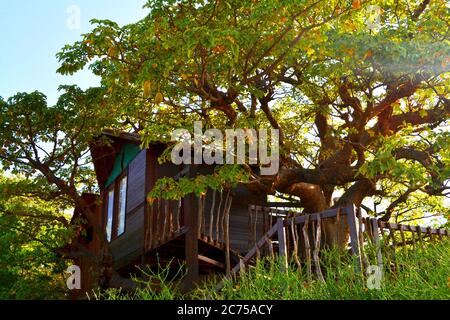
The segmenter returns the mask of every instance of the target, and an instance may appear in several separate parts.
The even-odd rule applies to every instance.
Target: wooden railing
[[[225,266],[226,270],[231,270],[231,253],[230,230],[230,212],[233,199],[229,190],[219,192],[215,190],[210,190],[207,192],[212,193],[211,205],[210,209],[206,207],[206,195],[199,198],[198,213],[199,211],[199,220],[198,237],[208,242],[213,243],[217,246],[222,247],[225,251]]]
[[[323,280],[319,259],[319,253],[322,233],[321,222],[328,219],[338,220],[346,216],[350,235],[350,246],[352,254],[356,256],[357,266],[359,270],[368,263],[363,249],[367,241],[371,241],[376,249],[376,257],[378,265],[383,265],[380,237],[392,239],[386,244],[396,247],[400,245],[405,246],[410,245],[415,247],[416,243],[423,245],[426,238],[431,242],[435,241],[434,237],[441,239],[445,236],[450,236],[450,232],[446,230],[390,223],[373,218],[363,218],[360,209],[352,205],[346,207],[328,210],[323,212],[298,216],[297,212],[258,206],[249,207],[250,214],[254,212],[263,212],[276,221],[245,256],[225,277],[217,286],[215,290],[219,290],[224,286],[224,281],[244,270],[245,266],[249,264],[254,257],[258,258],[262,249],[267,246],[270,254],[274,255],[273,244],[277,242],[278,253],[281,263],[281,270],[285,271],[288,267],[288,240],[287,233],[291,233],[289,244],[293,246],[293,257],[299,265],[300,261],[296,255],[301,246],[306,254],[304,258],[308,274],[311,278],[313,272],[313,268],[318,279]],[[303,243],[299,243],[299,226],[303,237]],[[406,239],[405,232],[410,232],[411,239],[408,243]],[[400,241],[398,241],[395,232],[400,232]],[[313,243],[309,243],[312,234]],[[417,234],[418,240],[415,240]]]
[[[177,237],[185,232],[185,228],[183,227],[182,210],[182,201],[173,201],[158,199],[153,203],[148,205],[147,208],[144,231],[145,229],[144,246],[146,252],[155,248]]]
[[[424,247],[425,242],[434,243],[437,239],[441,240],[445,237],[450,237],[450,233],[448,230],[431,228],[431,227],[416,226],[393,223],[382,221],[375,218],[360,218],[360,227],[364,225],[364,229],[360,233],[360,242],[362,246],[366,243],[370,242],[376,247],[376,257],[378,266],[382,266],[383,262],[381,251],[380,241],[381,237],[384,241],[384,247],[392,247],[394,250],[398,247],[402,247],[405,251],[408,245],[414,250],[419,247]],[[362,250],[362,262],[366,268],[369,264]]]
[[[199,197],[198,204],[198,219],[199,223],[198,228],[198,237],[208,242],[213,243],[218,246],[225,246],[229,241],[229,233],[230,211],[232,203],[232,197],[229,191],[224,191],[208,190],[207,193]]]
[[[230,246],[229,231],[230,211],[232,203],[232,198],[229,191],[221,192],[209,189],[208,193],[197,197],[197,204],[196,204],[198,219],[197,234],[198,238],[211,243],[219,247],[225,248]],[[146,251],[154,249],[180,235],[185,231],[183,215],[183,200],[177,201],[170,201],[162,199],[158,199],[153,203],[147,206],[145,229],[145,247]],[[205,200],[209,197],[208,201]]]

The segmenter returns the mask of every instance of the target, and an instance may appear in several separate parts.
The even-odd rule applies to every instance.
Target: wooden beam
[[[278,208],[276,207],[287,208],[301,208],[302,206],[300,203],[296,202],[268,202],[267,205],[267,207],[271,207]]]
[[[354,205],[353,204],[346,207],[345,211],[347,215],[347,219],[350,233],[350,239],[352,251],[352,253],[356,256],[357,260],[357,265],[356,267],[358,271],[361,271],[362,265],[359,243],[359,224],[358,220],[356,216],[355,209]]]
[[[409,228],[411,232],[411,241],[413,246],[413,250],[416,250],[415,232],[414,231],[412,227],[413,226],[409,226]]]
[[[418,232],[420,228],[421,233],[439,235],[442,229],[437,229],[425,227],[416,226],[412,226],[394,223],[390,223],[392,229],[397,230],[409,231]],[[388,228],[388,223],[383,221],[380,221],[380,227],[384,228]]]
[[[307,273],[308,279],[311,280],[312,278],[311,254],[311,249],[309,239],[310,236],[308,230],[310,222],[309,223],[310,216],[308,213],[305,217],[305,221],[302,228],[302,232],[305,246],[304,249],[305,249]]]
[[[261,249],[267,242],[267,239],[270,239],[277,231],[278,226],[276,223],[257,243],[245,256],[242,260],[244,264],[248,263],[249,260],[256,254],[257,250]],[[239,269],[239,264],[232,269],[232,273],[238,271]]]
[[[224,213],[225,219],[224,223],[225,247],[225,251],[226,273],[230,274],[231,270],[230,249],[231,249],[229,229],[230,223],[230,211],[232,203],[232,198],[230,194],[230,192],[228,192],[227,198],[228,202],[224,209]]]
[[[318,214],[320,214],[320,218],[323,219],[332,218],[337,216],[338,212],[339,209],[329,209],[331,210],[322,211],[324,212],[314,214],[310,214],[309,221],[317,221],[318,219]],[[305,223],[306,217],[304,214],[303,216],[295,217],[297,218],[293,219],[284,220],[284,225],[285,227],[289,227],[292,223],[297,224],[301,224]],[[341,210],[341,216],[346,215],[348,210],[344,209],[345,210]]]
[[[279,256],[281,264],[281,271],[286,273],[288,268],[287,255],[286,233],[285,231],[284,224],[284,220],[280,218],[279,218],[277,222],[278,245],[279,247]]]
[[[225,264],[222,263],[218,261],[205,256],[199,254],[198,256],[198,260],[220,268],[225,269]]]
[[[419,244],[423,250],[423,246],[422,235],[421,228],[416,228],[416,232],[418,233]]]
[[[185,254],[187,271],[183,285],[183,290],[187,292],[192,290],[199,279],[198,243],[198,227],[199,223],[198,218],[198,199],[194,194],[190,194],[183,198],[184,204],[184,223],[187,230],[185,237]],[[189,177],[194,177],[196,173],[196,169],[191,164],[189,173]]]
[[[433,229],[430,227],[427,228],[427,234],[428,232],[431,243],[434,243],[434,240],[432,236],[433,234]]]
[[[263,247],[277,231],[278,225],[274,224],[271,228],[257,243],[246,255],[243,259],[240,259],[239,263],[232,269],[230,275],[227,275],[223,280],[219,282],[215,289],[216,291],[220,291],[223,287],[225,280],[226,280],[238,273],[248,262],[256,253],[259,249]]]
[[[277,224],[273,225],[273,226],[258,242],[245,256],[242,260],[242,264],[247,264],[250,259],[255,255],[257,250],[262,248],[267,242],[268,239],[272,238],[275,233],[276,233],[278,229],[278,225]],[[241,265],[241,263],[239,263],[231,270],[231,274],[238,272]]]
[[[151,190],[155,183],[156,179],[155,170],[156,158],[153,150],[149,148],[146,152],[145,179],[145,199],[143,203],[145,215],[144,216],[144,235],[145,233],[144,242],[145,253],[153,248],[153,237],[155,221],[154,214],[155,209],[152,203],[147,201],[147,195]],[[129,217],[132,213],[128,213],[127,216]]]
[[[380,240],[379,235],[378,219],[370,219],[369,221],[371,222],[372,230],[372,234],[374,243],[376,250],[377,263],[380,268],[384,267],[383,266],[382,256]]]
[[[313,259],[315,264],[315,268],[318,279],[322,282],[325,282],[323,275],[321,271],[319,256],[320,247],[321,235],[321,224],[320,213],[318,213],[317,215],[316,213],[317,220],[316,225],[317,223],[315,235],[315,240],[314,238],[315,243],[313,253]]]

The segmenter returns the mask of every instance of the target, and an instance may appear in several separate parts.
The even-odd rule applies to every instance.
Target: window
[[[117,236],[119,236],[125,232],[125,225],[126,207],[127,185],[127,177],[125,176],[120,180],[119,189],[119,196],[118,201],[119,199],[118,209],[117,232]]]
[[[112,229],[114,213],[114,188],[113,188],[108,192],[107,207],[107,219],[106,230],[107,240],[110,242],[112,238]]]
[[[126,214],[127,192],[127,175],[121,175],[110,188],[107,192],[106,207],[106,234],[108,242],[110,242],[125,232]]]

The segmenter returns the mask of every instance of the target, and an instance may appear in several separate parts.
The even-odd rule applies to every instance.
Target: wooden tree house
[[[200,173],[206,174],[213,172],[214,167],[206,165],[175,165],[171,163],[159,164],[158,159],[166,148],[165,144],[153,144],[141,151],[139,135],[124,133],[118,135],[105,131],[102,136],[91,143],[91,155],[100,191],[100,195],[83,195],[87,202],[93,205],[97,213],[98,221],[105,231],[114,259],[114,270],[125,278],[136,272],[136,266],[155,268],[172,260],[185,263],[188,270],[185,283],[187,289],[193,285],[201,275],[216,272],[226,273],[239,261],[239,257],[246,254],[256,239],[260,237],[271,227],[269,219],[263,214],[249,216],[248,209],[249,205],[265,205],[267,196],[254,193],[243,187],[223,192],[209,191],[203,197],[188,196],[179,201],[158,200],[150,204],[146,199],[158,179],[165,177],[195,176]],[[92,265],[87,258],[80,258],[75,262],[81,266],[82,278],[82,294],[92,288]],[[98,236],[89,232],[91,226],[85,225],[86,234],[83,239],[86,250],[98,254],[99,244]],[[80,212],[76,208],[74,218],[79,216]]]

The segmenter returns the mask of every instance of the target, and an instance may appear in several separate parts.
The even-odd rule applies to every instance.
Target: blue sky
[[[142,8],[146,1],[141,0],[21,0],[7,1],[3,0],[0,6],[0,96],[6,99],[18,92],[29,92],[38,90],[47,95],[49,104],[54,104],[58,96],[57,87],[62,84],[76,84],[83,88],[97,85],[99,80],[87,70],[71,76],[62,76],[55,73],[59,65],[55,55],[65,44],[72,43],[80,39],[80,35],[91,30],[90,19],[94,18],[114,20],[121,25],[133,22],[144,17],[147,11]],[[79,7],[80,17],[79,28],[69,27],[72,15],[68,11],[71,6]]]

